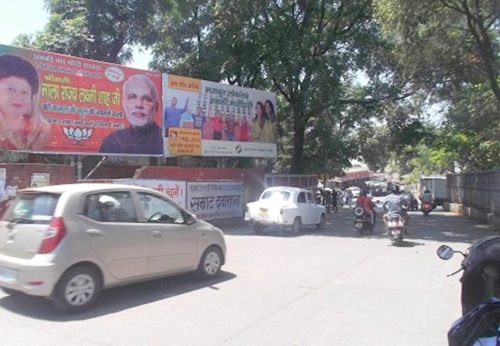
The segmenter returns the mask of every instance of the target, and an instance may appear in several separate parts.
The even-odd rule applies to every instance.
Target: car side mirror
[[[185,224],[190,225],[195,223],[196,221],[196,217],[193,215],[189,213],[185,213],[184,217],[185,223]]]

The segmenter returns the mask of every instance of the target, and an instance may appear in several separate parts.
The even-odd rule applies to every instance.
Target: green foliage
[[[279,144],[280,169],[298,173],[332,166],[327,161],[337,162],[336,166],[345,164],[348,158],[355,157],[357,150],[352,148],[349,131],[366,119],[374,115],[375,106],[379,100],[390,97],[400,91],[391,73],[393,65],[389,44],[381,41],[380,32],[371,17],[371,0],[343,1],[339,0],[299,1],[245,0],[241,1],[217,0],[206,2],[193,0],[180,3],[173,12],[165,14],[158,23],[155,41],[151,43],[155,57],[154,67],[163,71],[217,81],[224,80],[233,84],[276,91],[280,97],[279,120],[282,131]],[[363,71],[371,78],[368,86],[356,88],[354,71]],[[327,166],[318,167],[319,161]]]
[[[409,0],[376,0],[375,5],[376,18],[383,28],[384,32],[395,45],[395,54],[403,75],[410,80],[415,90],[429,91],[431,96],[430,100],[445,102],[447,106],[446,118],[442,128],[434,134],[439,140],[429,143],[416,140],[419,144],[405,143],[402,162],[403,171],[413,170],[412,174],[417,175],[422,171],[426,173],[439,173],[446,170],[453,171],[455,164],[463,171],[484,170],[498,166],[500,159],[500,90],[498,86],[500,63],[500,3],[496,0],[425,0],[416,2]],[[406,133],[402,137],[409,138]]]
[[[49,21],[43,30],[33,35],[20,35],[13,44],[24,47],[28,47],[115,63],[126,63],[132,60],[132,46],[145,40],[149,33],[149,24],[161,6],[168,7],[166,1],[135,0],[46,0],[45,4],[50,14]]]
[[[359,155],[365,162],[370,170],[375,172],[379,171],[383,172],[388,165],[390,158],[391,146],[388,140],[390,137],[389,129],[385,126],[368,126],[360,129],[358,133],[357,141],[359,144]]]

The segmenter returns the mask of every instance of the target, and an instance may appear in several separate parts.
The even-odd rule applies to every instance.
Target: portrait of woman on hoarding
[[[32,64],[26,60],[18,56],[10,54],[0,55],[0,149],[15,150],[25,150],[34,151],[42,149],[50,135],[50,126],[40,113],[38,107],[38,102],[39,88],[40,84],[38,75]]]
[[[252,136],[254,142],[273,143],[274,139],[273,127],[265,110],[264,104],[262,102],[258,101],[255,108],[255,116],[252,122]]]

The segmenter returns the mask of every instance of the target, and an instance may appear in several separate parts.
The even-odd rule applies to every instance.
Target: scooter
[[[422,213],[423,211],[424,216],[428,216],[429,213],[433,210],[433,206],[431,202],[423,202],[421,208]]]
[[[353,210],[354,218],[354,229],[360,234],[358,235],[363,235],[367,233],[373,234],[375,224],[372,221],[372,217],[369,213],[365,212],[364,208],[360,206],[356,206]]]
[[[490,341],[495,341],[500,335],[499,327],[500,317],[500,300],[494,297],[499,296],[500,290],[500,236],[489,236],[474,243],[465,253],[457,251],[446,245],[440,246],[437,250],[437,255],[444,260],[450,260],[457,252],[464,257],[461,264],[461,268],[448,276],[452,276],[463,271],[460,281],[462,285],[461,292],[462,317],[454,323],[448,333],[449,345],[476,345],[475,341],[482,345],[490,345]]]
[[[388,214],[386,226],[386,233],[388,234],[391,241],[394,246],[401,246],[403,242],[403,237],[406,230],[405,220],[400,213],[393,213]]]

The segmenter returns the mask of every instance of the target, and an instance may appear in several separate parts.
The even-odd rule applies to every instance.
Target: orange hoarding
[[[182,155],[197,156],[201,155],[201,132],[199,129],[179,128],[169,128],[169,139],[168,144],[170,153],[177,155]]]
[[[112,154],[163,156],[163,138],[161,73],[139,70],[117,65],[53,53],[11,47],[0,45],[0,149],[31,152],[89,154]]]
[[[201,89],[201,80],[192,78],[173,75],[168,75],[168,84],[169,88],[173,89],[182,90],[186,91],[199,93]]]

